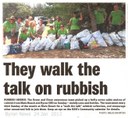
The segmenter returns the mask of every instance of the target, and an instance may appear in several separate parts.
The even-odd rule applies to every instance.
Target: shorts
[[[14,35],[14,37],[18,38],[19,34],[19,32],[16,32]]]
[[[103,23],[101,24],[97,24],[97,30],[100,30],[101,33],[106,32],[105,24]]]
[[[119,25],[112,25],[111,28],[111,32],[117,32],[121,30],[121,26]]]
[[[11,32],[4,32],[4,37],[8,37],[6,38],[11,39],[12,37],[12,36]]]

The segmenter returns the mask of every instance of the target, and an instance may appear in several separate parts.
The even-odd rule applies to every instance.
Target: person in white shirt
[[[45,25],[43,24],[43,20],[41,19],[39,19],[39,22],[36,27],[36,30],[38,37],[42,37],[42,35],[45,29]]]
[[[15,34],[16,42],[17,42],[20,31],[21,27],[23,26],[22,19],[21,17],[18,17],[15,23],[16,23],[16,30]]]

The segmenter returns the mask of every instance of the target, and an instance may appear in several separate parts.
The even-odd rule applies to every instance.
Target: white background
[[[96,59],[97,58],[89,59],[88,58],[82,59],[44,59],[4,59],[1,54],[0,59],[0,80],[1,78],[0,85],[0,113],[0,117],[2,118],[6,118],[31,117],[31,118],[38,117],[48,118],[51,117],[55,118],[57,117],[66,118],[64,117],[81,118],[128,118],[128,105],[127,103],[127,108],[126,110],[127,114],[123,115],[113,115],[115,114],[110,115],[110,114],[106,115],[102,115],[95,112],[87,112],[83,111],[75,112],[77,111],[71,112],[63,112],[53,113],[53,115],[50,111],[46,116],[33,116],[36,114],[32,113],[31,112],[31,116],[24,116],[20,115],[16,116],[6,116],[4,111],[3,110],[3,100],[5,97],[12,98],[41,98],[106,98],[124,98],[128,99],[128,94],[127,89],[128,91],[128,85],[127,81],[128,77],[127,78],[128,72],[128,68],[127,47],[127,40],[128,36],[126,33],[126,58],[121,59],[123,58],[115,59],[117,58],[105,59],[100,59],[102,58]],[[56,84],[70,84],[72,80],[78,83],[82,80],[85,83],[89,82],[87,81],[92,81],[92,83],[99,83],[99,81],[103,81],[104,83],[108,85],[108,95],[103,96],[103,95],[96,96],[92,95],[78,95],[74,96],[70,95],[63,95],[57,96],[56,93]],[[54,77],[55,76],[46,77],[42,76],[40,70],[40,65],[60,65],[61,62],[67,62],[71,65],[73,65],[73,75],[75,76],[69,77],[71,76],[65,77],[60,77],[62,76]],[[36,65],[36,70],[33,78],[28,80],[27,76],[25,77],[19,76],[15,77],[9,76],[11,77],[6,77],[5,74],[5,69],[3,65],[6,62],[14,62],[18,65],[20,66],[25,65]],[[15,96],[8,96],[4,94],[4,88],[3,86],[6,81],[13,84],[17,84],[18,81],[25,81],[29,84],[31,84],[31,96],[26,95],[26,96],[19,95]],[[86,62],[90,65],[92,66],[97,65],[100,67],[101,71],[100,70],[100,75],[96,77],[94,76],[88,77],[90,76],[84,76],[82,77],[78,76],[77,66],[79,63],[83,63]],[[52,95],[47,96],[45,95],[36,95],[34,92],[34,86],[39,83],[43,85],[44,84],[51,84],[52,86]],[[1,30],[2,28],[2,3],[1,1],[0,8],[1,12],[0,16]],[[1,40],[0,47],[2,51],[2,32],[0,32]],[[118,2],[116,0],[110,1],[111,0],[107,1],[104,2]],[[127,2],[124,0],[118,1],[120,2],[126,2],[126,9],[127,7]],[[127,25],[127,9],[126,11],[126,23]],[[3,2],[10,2],[10,0],[7,0]],[[69,2],[69,0],[65,0],[64,2]],[[96,2],[92,0],[88,2]],[[13,0],[13,2],[19,2],[14,0]],[[85,2],[86,1],[82,0],[81,2]],[[98,2],[102,2],[104,1],[96,1]],[[26,2],[26,0],[21,1]],[[78,2],[80,1],[78,1],[78,0],[74,2]],[[126,25],[126,30],[127,30],[127,26]],[[42,1],[38,1],[39,3]],[[52,0],[50,1],[53,2]]]

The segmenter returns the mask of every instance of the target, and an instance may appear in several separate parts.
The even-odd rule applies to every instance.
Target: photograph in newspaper
[[[0,67],[1,76],[0,89],[1,96],[0,105],[1,103],[0,112],[1,118],[20,118],[24,117],[37,118],[93,118],[128,118],[128,96],[127,73],[128,69],[127,44],[127,3],[122,1],[117,3],[107,1],[106,3],[100,2],[75,2],[77,1],[72,2],[68,1],[60,2],[32,1],[23,1],[23,0],[16,2],[10,2],[3,2],[0,5],[2,17],[1,18],[1,54],[0,58],[1,62]]]
[[[125,3],[36,3],[32,5],[28,3],[3,3],[3,54],[5,58],[125,58],[125,38],[126,40],[125,31]]]

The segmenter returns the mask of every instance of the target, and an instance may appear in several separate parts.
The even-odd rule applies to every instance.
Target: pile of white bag
[[[3,45],[2,50],[3,48],[2,54],[5,55],[9,54],[10,50],[10,46],[8,45]]]
[[[117,33],[113,32],[109,34],[107,33],[102,33],[101,35],[100,31],[92,32],[94,33],[89,33],[89,31],[87,31],[87,29],[77,34],[77,37],[80,37],[80,40],[85,44],[91,44],[89,43],[93,40],[95,40],[99,46],[104,47],[110,46],[114,45],[121,46],[125,45],[125,30],[121,31],[120,31]],[[87,32],[85,33],[82,32]]]
[[[69,49],[79,49],[79,47],[78,43],[79,43],[77,39],[81,40],[84,44],[85,45],[89,46],[90,47],[93,45],[91,44],[95,45],[99,45],[101,47],[106,47],[114,45],[121,46],[125,46],[125,30],[121,31],[120,31],[117,33],[113,32],[109,34],[110,33],[102,33],[102,35],[100,31],[98,31],[91,33],[92,32],[87,29],[86,29],[80,32],[75,36],[71,39],[71,48]]]
[[[96,44],[101,47],[105,47],[114,45],[121,46],[125,46],[125,30],[120,31],[117,33],[113,32],[109,34],[110,33],[102,33],[102,35],[100,31],[93,32],[93,33],[87,29],[84,30],[80,32],[76,35],[75,36],[71,35],[72,34],[66,36],[64,35],[60,36],[57,40],[56,37],[56,36],[51,34],[46,37],[41,38],[43,39],[37,38],[36,37],[33,41],[31,38],[27,38],[27,40],[23,42],[22,46],[21,44],[22,50],[22,52],[25,53],[28,51],[32,51],[49,50],[54,50],[56,48],[58,49],[65,48],[73,50],[76,49],[80,49],[79,45],[79,41],[80,39],[83,43],[83,44],[91,47],[93,45],[91,44],[96,45]],[[8,46],[4,46],[3,49],[3,55],[7,55],[9,51],[9,47]]]

